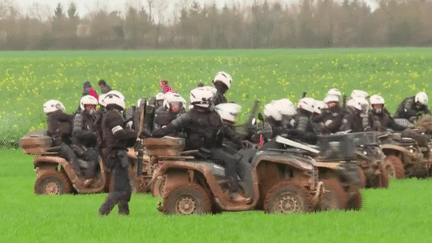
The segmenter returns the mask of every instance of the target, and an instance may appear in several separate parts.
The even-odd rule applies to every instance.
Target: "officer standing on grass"
[[[117,203],[118,204],[119,214],[122,215],[129,215],[129,207],[128,203],[131,197],[131,189],[129,177],[127,169],[129,163],[127,153],[126,151],[127,147],[133,146],[136,140],[136,134],[133,130],[124,128],[124,121],[120,112],[125,109],[125,100],[123,95],[117,91],[110,91],[105,96],[103,102],[106,106],[106,113],[103,115],[101,131],[102,129],[102,138],[104,146],[102,153],[106,161],[107,166],[114,176],[114,189],[109,194],[105,201],[99,209],[99,215],[108,215]]]

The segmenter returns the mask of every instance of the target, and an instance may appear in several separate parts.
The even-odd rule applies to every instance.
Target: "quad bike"
[[[20,140],[21,146],[26,154],[32,155],[36,155],[34,162],[34,167],[37,174],[37,178],[34,187],[35,194],[54,194],[83,193],[93,193],[106,192],[113,188],[113,181],[103,159],[99,157],[99,163],[95,177],[90,185],[85,185],[85,180],[77,176],[69,162],[58,155],[58,147],[52,147],[52,141],[51,137],[47,136],[46,130],[37,130],[30,132]],[[133,173],[131,164],[129,170],[132,187],[134,191],[139,191],[135,173]],[[78,159],[81,169],[85,169],[87,165],[85,161]]]
[[[387,164],[385,160],[385,156],[379,144],[378,136],[378,132],[360,132],[356,133],[350,133],[353,137],[357,155],[358,165],[361,169],[361,176],[365,178],[365,188],[387,188],[389,183],[389,179],[387,173],[385,172],[385,168]]]
[[[431,171],[432,161],[425,157],[425,153],[429,153],[429,158],[432,157],[430,150],[427,148],[420,147],[416,141],[412,138],[402,137],[400,133],[395,133],[391,134],[387,134],[380,136],[382,149],[385,155],[385,160],[388,162],[385,168],[389,177],[401,179],[407,177],[411,177],[424,178],[429,176]]]
[[[335,135],[327,135],[319,136],[318,142],[318,146],[320,150],[320,154],[315,158],[319,172],[319,178],[323,181],[325,189],[330,191],[335,195],[329,198],[334,201],[325,204],[330,206],[333,209],[348,209],[359,210],[362,206],[362,195],[360,191],[360,188],[364,187],[366,182],[362,171],[358,165],[357,160],[354,143],[354,137],[350,134],[339,134]],[[341,201],[333,200],[338,197],[341,198],[346,198],[349,200]]]
[[[228,190],[227,180],[225,178],[225,168],[206,159],[196,159],[196,157],[209,158],[206,150],[182,151],[183,147],[176,141],[166,137],[158,139],[152,138],[146,139],[145,143],[147,154],[157,160],[162,166],[156,169],[151,183],[159,177],[166,177],[163,188],[165,195],[159,209],[166,214],[182,214],[186,215],[208,213],[216,211],[239,211],[259,209],[271,213],[279,213],[308,212],[317,206],[324,193],[324,188],[318,178],[318,171],[315,165],[315,161],[302,150],[277,150],[257,151],[251,162],[253,187],[252,192],[252,201],[248,203],[232,203]],[[246,194],[245,184],[240,182],[244,194]]]

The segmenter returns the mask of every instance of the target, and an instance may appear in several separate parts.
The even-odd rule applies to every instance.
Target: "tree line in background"
[[[22,14],[6,0],[0,0],[0,50],[53,50],[76,49],[119,49],[176,48],[215,49],[250,48],[305,48],[350,47],[413,46],[432,46],[432,0],[381,0],[377,2],[379,6],[373,11],[363,0],[345,0],[341,2],[330,0],[302,0],[297,4],[270,3],[256,0],[250,5],[235,4],[219,8],[214,5],[204,5],[194,2],[182,6],[177,5],[173,14],[166,11],[168,4],[167,0],[146,0],[144,7],[129,7],[124,13],[100,9],[91,11],[85,16],[80,16],[74,3],[67,6],[58,5],[53,11],[34,4],[31,13]]]

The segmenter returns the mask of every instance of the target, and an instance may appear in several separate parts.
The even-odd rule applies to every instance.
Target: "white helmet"
[[[315,105],[315,113],[320,114],[322,114],[322,110],[327,109],[328,107],[326,103],[324,101],[316,100]]]
[[[240,105],[233,103],[221,103],[223,104],[218,104],[215,108],[216,111],[220,116],[222,120],[230,121],[230,122],[234,123],[237,116],[240,111],[241,107]]]
[[[43,104],[43,109],[46,114],[59,110],[65,111],[65,107],[64,106],[60,101],[56,100],[49,100]]]
[[[160,92],[156,94],[155,99],[157,101],[159,101],[164,100],[165,96],[165,94],[161,92]]]
[[[299,100],[298,104],[298,108],[308,111],[312,113],[315,112],[315,100],[312,98],[307,97]]]
[[[80,101],[80,107],[83,112],[85,109],[85,105],[96,105],[94,106],[98,105],[98,100],[94,97],[90,95],[86,95],[82,97]]]
[[[385,101],[383,97],[378,95],[372,95],[370,98],[370,104],[373,105],[381,104],[384,105],[385,103]]]
[[[341,97],[341,93],[339,89],[335,88],[330,89],[327,93],[327,96],[337,96],[339,98]]]
[[[324,102],[327,104],[328,103],[335,102],[339,102],[339,97],[334,95],[329,95],[324,98]]]
[[[105,107],[107,105],[104,103],[104,99],[106,94],[101,94],[100,96],[99,94],[98,102],[101,106]]]
[[[191,89],[190,96],[190,101],[192,105],[201,107],[208,108],[210,105],[212,101],[213,96],[214,96],[213,92],[208,89],[204,87],[199,87],[192,90]]]
[[[103,100],[103,103],[107,106],[111,104],[114,104],[122,108],[123,109],[125,109],[125,99],[123,95],[118,91],[113,90],[105,94],[105,96]]]
[[[177,103],[178,103],[177,105],[180,110],[183,108],[184,110],[186,107],[186,101],[180,94],[171,92],[167,92],[166,94],[165,92],[165,96],[164,100],[163,105],[166,109],[171,109],[171,105]]]
[[[367,100],[363,98],[359,97],[351,100],[350,101],[352,102],[351,105],[353,107],[356,109],[365,113],[369,111],[369,104]]]
[[[201,87],[212,92],[214,96],[215,94],[216,96],[217,90],[215,87],[208,86],[205,86]]]
[[[232,82],[232,78],[228,73],[221,71],[215,75],[215,76],[213,80],[213,84],[214,83],[218,81],[219,81],[225,84],[229,90],[230,87]]]
[[[421,92],[417,94],[416,94],[415,98],[415,102],[418,103],[423,104],[421,105],[426,105],[428,102],[428,97],[426,93],[425,92]]]
[[[294,116],[296,113],[297,115],[297,110],[295,108],[293,103],[288,99],[282,99],[280,100],[274,101],[274,105],[275,107],[281,115],[292,116]]]
[[[271,117],[277,121],[281,121],[282,119],[282,114],[280,114],[279,109],[275,106],[277,105],[275,101],[274,101],[270,103],[265,105],[263,111],[265,116],[267,117]]]
[[[353,90],[351,94],[351,98],[362,98],[366,99],[368,97],[368,93],[366,91],[360,90]]]

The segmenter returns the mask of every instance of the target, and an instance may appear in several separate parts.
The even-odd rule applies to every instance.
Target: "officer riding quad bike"
[[[332,200],[321,204],[329,209],[350,209],[359,210],[362,206],[362,196],[360,190],[360,188],[365,186],[365,180],[361,176],[362,172],[357,163],[357,159],[354,142],[354,137],[350,134],[339,134],[335,135],[329,135],[319,136],[317,144],[321,152],[315,159],[319,172],[320,179],[324,184],[324,188],[331,191],[335,195],[330,197],[326,197],[328,193],[325,193],[325,199],[328,198]],[[337,198],[347,199],[349,200],[334,200]]]
[[[213,210],[230,211],[239,211],[260,209],[270,213],[282,213],[305,212],[311,211],[319,202],[324,190],[318,179],[318,171],[315,165],[315,161],[303,151],[258,151],[252,159],[252,201],[248,203],[232,203],[228,190],[227,180],[225,178],[225,169],[209,160],[209,154],[205,149],[181,152],[184,146],[178,146],[179,143],[173,143],[170,138],[148,138],[145,142],[147,154],[154,157],[162,166],[156,170],[151,183],[158,178],[166,177],[163,188],[165,195],[159,209],[166,214],[194,214],[209,213]],[[241,180],[242,194],[248,194],[247,185]],[[176,150],[177,154],[171,153]]]
[[[378,132],[360,132],[356,133],[349,133],[353,136],[358,160],[358,164],[361,169],[361,176],[365,178],[365,188],[387,188],[389,183],[389,179],[387,174],[384,169],[386,165],[385,156],[379,144],[378,136]]]
[[[425,157],[425,153],[430,153],[429,149],[421,147],[419,145],[413,138],[401,137],[401,133],[393,133],[380,136],[381,143],[382,143],[381,147],[385,155],[386,164],[385,168],[389,177],[401,179],[407,177],[411,177],[424,178],[430,175],[432,161]]]
[[[36,155],[34,162],[34,167],[37,174],[37,178],[34,187],[34,192],[37,194],[56,194],[79,193],[94,193],[105,192],[109,190],[110,178],[110,174],[103,160],[99,157],[99,163],[96,174],[90,184],[86,184],[85,180],[77,176],[70,163],[58,155],[58,147],[52,147],[52,141],[51,137],[47,136],[46,130],[37,130],[30,132],[20,140],[21,146],[26,154],[32,155]],[[136,192],[136,174],[132,173],[132,169],[130,168],[131,184]],[[81,169],[85,169],[88,162],[78,159]]]

